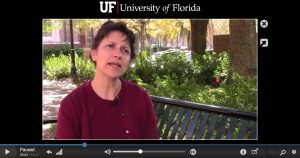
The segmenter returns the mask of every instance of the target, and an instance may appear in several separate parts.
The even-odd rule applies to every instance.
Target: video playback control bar
[[[137,158],[143,157],[150,158],[154,157],[167,158],[198,158],[202,157],[209,158],[270,158],[268,157],[277,158],[283,158],[287,157],[292,158],[300,158],[300,144],[289,145],[277,144],[267,144],[269,145],[253,144],[236,145],[230,144],[205,144],[157,144],[88,144],[85,143],[81,144],[6,144],[0,145],[0,157],[3,158],[50,158],[118,158],[126,157]]]

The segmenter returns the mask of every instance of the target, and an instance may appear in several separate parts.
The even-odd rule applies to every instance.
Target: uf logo
[[[106,12],[111,13],[112,13],[112,7],[113,9],[115,4],[116,6],[116,1],[105,1],[105,3],[104,1],[105,5],[103,5],[103,1],[100,1],[100,11],[103,13],[108,13]]]

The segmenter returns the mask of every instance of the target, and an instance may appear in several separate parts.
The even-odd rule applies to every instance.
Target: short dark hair
[[[106,36],[112,31],[119,31],[126,35],[130,45],[131,53],[130,55],[131,61],[135,58],[134,46],[135,38],[133,31],[128,28],[124,22],[120,22],[106,21],[98,31],[95,37],[94,38],[92,45],[92,50],[93,50],[97,49],[99,45],[105,36]]]

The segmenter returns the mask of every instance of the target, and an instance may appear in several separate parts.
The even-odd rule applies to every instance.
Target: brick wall
[[[69,44],[70,46],[71,37],[70,33],[70,29],[69,20],[65,20],[63,23],[62,28],[59,28],[61,29],[55,32],[58,32],[57,35],[54,36],[47,40],[48,39],[43,39],[43,48],[54,48],[59,47],[63,45]],[[79,32],[73,28],[73,33],[74,47],[77,48],[81,48],[81,44],[79,38]]]

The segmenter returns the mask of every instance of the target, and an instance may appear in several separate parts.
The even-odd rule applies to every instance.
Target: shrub
[[[55,55],[51,55],[53,56],[46,57],[44,64],[45,69],[47,76],[48,79],[53,79],[66,78],[70,76],[71,65],[71,61],[70,56],[62,55],[57,56],[59,57],[55,57]]]
[[[257,111],[257,88],[256,86],[257,80],[256,76],[250,77],[245,77],[241,76],[236,73],[233,73],[233,83],[230,85],[223,84],[222,87],[223,87],[225,92],[225,96],[224,101],[220,104],[227,105],[232,105],[234,109],[235,108],[238,108],[247,111],[253,111],[251,112]]]
[[[150,53],[145,51],[140,53],[139,54],[132,65],[130,66],[124,76],[124,78],[125,78],[134,82],[137,83],[139,79],[141,79],[146,83],[153,84],[156,77],[156,71],[155,67],[153,63],[150,59]]]
[[[95,67],[94,63],[93,63],[89,60],[84,59],[84,57],[76,56],[75,60],[77,71],[77,76],[78,82],[83,82],[87,80],[89,80],[93,78],[95,74]]]
[[[149,52],[144,52],[139,55],[131,68],[126,73],[125,78],[135,82],[140,86],[145,88],[151,95],[157,95],[177,99],[224,106],[249,111],[256,111],[256,76],[249,78],[240,76],[234,73],[233,78],[233,85],[226,85],[226,80],[228,75],[229,61],[228,56],[226,52],[217,54],[215,53],[205,53],[200,60],[195,60],[192,62],[187,61],[184,54],[179,52],[163,54],[154,58],[147,53]],[[216,77],[220,77],[221,81],[216,87]]]
[[[229,60],[228,56],[226,52],[217,54],[214,52],[205,52],[205,54],[198,61],[197,59],[193,60],[193,68],[194,74],[193,74],[199,84],[206,85],[214,85],[215,83],[215,78],[218,77],[223,81],[227,79],[228,75],[229,64]]]
[[[150,53],[145,51],[145,52],[140,53],[135,60],[133,64],[127,71],[124,77],[129,80],[135,82],[139,79],[142,79],[142,81],[149,84],[153,84],[157,77],[161,78],[165,78],[167,76],[171,77],[177,84],[181,84],[186,77],[191,77],[192,72],[192,68],[190,64],[191,63],[186,60],[186,58],[184,54],[179,52],[173,53],[168,53],[160,55],[154,55],[150,56]]]
[[[202,59],[191,62],[187,60],[184,54],[179,52],[151,56],[150,53],[145,51],[139,54],[133,64],[128,69],[123,78],[133,81],[138,85],[146,89],[150,94],[183,100],[187,100],[195,102],[211,104],[229,107],[253,112],[256,111],[256,101],[257,95],[256,80],[256,76],[250,77],[243,77],[233,72],[233,82],[230,86],[223,82],[227,79],[228,71],[228,55],[224,53],[217,54],[213,53],[207,53],[203,55]],[[54,79],[70,77],[71,61],[70,55],[62,55],[62,54],[57,57],[53,55],[45,60],[45,69],[49,79]],[[77,78],[79,82],[90,79],[94,76],[95,68],[92,62],[76,55]],[[219,83],[218,86],[213,85],[217,76],[221,78],[222,82]]]
[[[60,55],[67,55],[71,54],[71,50],[70,45],[64,45],[60,46],[56,48],[47,48],[43,49],[43,59],[47,59],[46,58],[54,55],[54,56],[58,57]],[[75,53],[79,56],[83,56],[83,49],[79,48],[75,48]]]
[[[166,78],[164,77],[168,76],[177,84],[182,84],[186,78],[188,78],[192,77],[192,68],[191,63],[187,61],[185,54],[180,52],[176,52],[174,53],[170,53],[162,54],[161,56],[157,56],[154,63],[156,64],[154,64],[157,74],[157,76],[161,78]]]
[[[219,77],[221,81],[226,81],[228,74],[229,61],[227,53],[221,53],[217,54],[215,53],[207,52],[202,56],[201,60],[193,60],[192,62],[188,61],[186,57],[184,52],[166,52],[161,55],[153,54],[155,55],[151,55],[146,50],[138,55],[132,66],[128,70],[125,75],[126,79],[136,82],[137,78],[142,79],[144,83],[154,84],[155,79],[158,77],[162,79],[168,76],[177,84],[181,84],[187,78],[194,78],[198,84],[207,85],[211,85],[215,84],[216,77]]]
[[[58,56],[52,55],[51,57],[47,57],[45,60],[44,67],[45,68],[48,79],[55,79],[66,78],[70,77],[71,67],[71,56],[69,55],[64,55],[62,54]],[[91,79],[94,75],[95,71],[95,67],[93,63],[89,60],[85,60],[84,57],[81,57],[76,54],[75,55],[75,62],[77,70],[77,78],[78,82],[82,82],[85,80]]]

